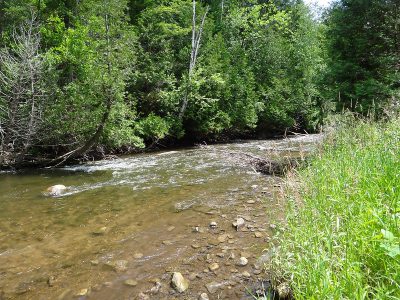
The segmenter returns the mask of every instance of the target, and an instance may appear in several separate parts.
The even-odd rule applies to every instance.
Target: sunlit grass
[[[400,299],[400,123],[398,119],[390,122],[378,124],[362,121],[355,121],[328,136],[322,149],[317,153],[308,166],[298,172],[294,177],[300,181],[296,191],[290,192],[290,211],[286,230],[278,236],[280,245],[275,263],[277,278],[291,281],[295,299]]]

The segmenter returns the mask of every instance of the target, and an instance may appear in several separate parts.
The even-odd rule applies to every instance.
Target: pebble
[[[139,259],[143,257],[144,255],[141,253],[137,253],[139,252],[136,253],[132,256],[136,259]]]
[[[278,227],[274,224],[270,224],[269,226],[271,229],[275,229]]]
[[[189,285],[189,281],[183,277],[181,273],[179,272],[174,272],[172,278],[171,283],[172,285],[175,289],[177,291],[180,293],[182,293],[188,289]]]
[[[193,244],[191,246],[193,249],[197,249],[201,247],[199,244]]]
[[[47,283],[49,287],[53,287],[54,286],[55,278],[54,276],[49,276],[47,280]],[[1,300],[2,298],[0,296],[0,298]],[[0,294],[1,295],[1,292]]]
[[[198,300],[209,300],[208,294],[206,293],[202,293],[201,295],[200,293]]]
[[[205,285],[209,293],[213,294],[217,292],[218,290],[223,284],[215,282],[210,282],[212,283],[209,283]]]
[[[246,277],[247,278],[251,277],[251,274],[249,272],[245,271],[243,273],[242,271],[242,276]]]
[[[223,253],[217,253],[216,256],[222,258],[226,255]]]
[[[88,295],[89,291],[88,289],[82,289],[74,295],[76,296],[74,297],[80,297]]]
[[[122,272],[127,270],[127,267],[128,261],[124,260],[119,260],[112,262],[108,262],[104,265],[111,267],[114,271],[118,272]]]
[[[262,238],[263,236],[264,235],[260,232],[255,232],[254,236],[257,238]]]
[[[218,236],[217,240],[221,243],[223,243],[228,239],[228,235],[227,234],[223,234],[219,236]]]
[[[128,279],[124,281],[124,284],[127,286],[133,287],[137,285],[139,283],[135,280],[131,279]]]
[[[96,266],[100,263],[99,262],[98,260],[92,260],[90,261],[91,265]]]
[[[155,294],[157,294],[160,290],[162,286],[162,285],[158,280],[156,283],[155,281],[155,286],[151,288],[150,293],[154,295]]]
[[[195,273],[191,273],[188,278],[189,278],[190,281],[194,281],[197,277],[199,275]]]
[[[253,200],[249,200],[245,203],[250,204],[255,204],[255,201]]]
[[[173,243],[173,241],[168,240],[164,240],[162,243],[165,245],[172,245]]]
[[[242,218],[237,218],[235,222],[232,223],[232,225],[238,232],[239,230],[239,229],[245,225],[245,220]]]
[[[248,259],[244,257],[240,257],[240,258],[237,264],[239,266],[246,266],[248,263]]]
[[[149,300],[150,298],[150,297],[142,292],[138,294],[137,299],[140,300]]]
[[[213,222],[210,222],[209,226],[212,228],[216,228],[217,227],[217,223],[215,221],[211,221]]]
[[[219,267],[218,263],[213,263],[210,265],[209,266],[210,271],[214,271],[218,269],[219,269]]]
[[[167,229],[168,232],[170,232],[174,230],[176,228],[173,226],[169,226]]]
[[[97,229],[92,232],[94,235],[104,235],[107,231],[107,227],[100,227],[102,228]]]

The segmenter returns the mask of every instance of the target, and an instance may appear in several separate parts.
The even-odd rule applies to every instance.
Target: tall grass
[[[295,180],[300,182],[290,194],[290,211],[287,222],[287,228],[279,236],[280,245],[275,263],[278,278],[285,278],[290,281],[296,299],[400,299],[400,121],[396,120],[380,124],[362,121],[353,122],[333,134],[329,134],[322,149],[315,156],[309,165],[295,174]]]

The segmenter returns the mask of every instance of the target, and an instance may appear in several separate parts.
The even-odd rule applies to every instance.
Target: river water
[[[308,153],[320,136],[303,136],[283,140],[251,141],[205,146],[125,157],[50,170],[39,170],[0,174],[0,299],[147,299],[196,299],[200,293],[206,292],[211,299],[240,299],[255,281],[265,278],[256,259],[269,245],[269,240],[276,230],[274,225],[283,220],[282,178],[257,174],[240,153],[251,153],[262,157],[279,158]],[[170,286],[171,274],[176,271],[191,281],[189,289],[181,295]],[[63,184],[69,188],[61,197],[47,197],[42,191],[55,184]],[[231,225],[237,217],[243,217],[247,225],[237,232]],[[248,257],[247,266],[237,266],[240,256]],[[210,228],[210,222],[217,222],[216,228]]]

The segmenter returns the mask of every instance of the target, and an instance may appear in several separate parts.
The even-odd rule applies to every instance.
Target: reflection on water
[[[205,218],[209,210],[225,209],[225,214],[235,216],[234,207],[249,199],[258,197],[260,191],[254,187],[266,188],[273,185],[277,179],[257,174],[249,167],[239,163],[233,153],[242,152],[279,157],[308,150],[314,143],[315,135],[286,140],[245,142],[125,157],[113,160],[96,162],[54,170],[37,170],[15,174],[9,173],[0,174],[0,297],[24,299],[56,299],[60,296],[67,298],[80,288],[91,287],[93,294],[98,288],[102,291],[95,299],[111,299],[123,299],[129,296],[121,285],[114,289],[110,285],[123,280],[129,275],[138,280],[160,275],[168,265],[176,263],[177,258],[186,255],[190,242],[192,226],[206,226],[210,217]],[[69,189],[60,197],[45,197],[42,192],[48,187],[57,184],[65,184]],[[117,259],[127,261],[125,273],[116,272],[110,262]],[[143,257],[131,259],[134,252],[142,253]],[[106,282],[107,290],[102,290],[98,285]]]

